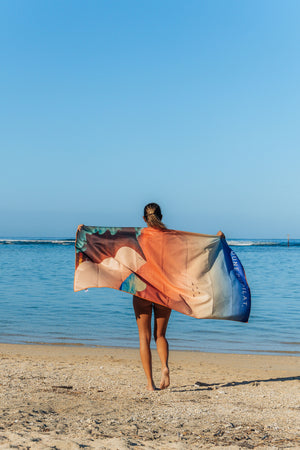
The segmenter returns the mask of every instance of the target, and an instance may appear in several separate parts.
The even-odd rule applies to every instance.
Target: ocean
[[[132,307],[132,297],[128,294],[110,289],[95,289],[74,293],[73,284],[75,252],[73,239],[34,239],[0,239],[1,274],[0,279],[0,342],[5,343],[32,344],[43,343],[98,346],[138,347],[138,334]],[[171,349],[211,352],[261,354],[285,354],[300,356],[300,240],[291,240],[288,248],[286,240],[232,240],[227,241],[237,254],[244,266],[252,294],[252,307],[249,323],[201,319],[195,319],[173,311],[169,323],[167,335]]]

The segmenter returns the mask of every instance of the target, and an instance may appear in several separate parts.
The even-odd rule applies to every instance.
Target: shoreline
[[[170,350],[171,385],[168,389],[151,393],[145,390],[146,382],[140,360],[138,349],[107,347],[92,347],[68,345],[50,345],[0,344],[0,448],[8,448],[12,445],[32,449],[56,447],[60,449],[80,448],[127,449],[132,446],[141,446],[148,449],[231,448],[274,448],[300,447],[299,391],[299,360],[298,356],[209,353],[178,350]],[[160,376],[160,365],[157,352],[153,350],[153,368],[154,378],[158,383]]]
[[[30,341],[20,342],[16,343],[12,342],[0,342],[0,346],[4,345],[29,346],[38,346],[79,347],[101,349],[122,349],[126,350],[128,349],[137,350],[139,349],[138,345],[134,347],[126,346],[111,345],[89,344],[78,342],[50,342],[36,341],[38,342]],[[295,351],[283,350],[275,350],[271,351],[265,350],[242,350],[233,352],[229,351],[221,351],[215,352],[202,350],[192,349],[174,349],[171,347],[169,352],[185,352],[200,353],[209,354],[232,355],[254,355],[271,356],[289,356],[300,357],[300,351],[296,350]],[[156,347],[155,347],[154,343],[151,343],[151,350],[155,351]],[[297,341],[294,345],[299,345]]]

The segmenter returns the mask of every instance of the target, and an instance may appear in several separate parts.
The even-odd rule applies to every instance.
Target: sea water
[[[132,306],[132,297],[128,294],[110,289],[92,289],[75,293],[73,291],[74,261],[75,257],[74,239],[0,239],[1,270],[0,275],[0,342],[11,343],[46,343],[99,346],[138,347],[138,334]],[[300,240],[291,241],[288,248],[287,241],[275,240],[246,240],[228,240],[229,244],[239,257],[245,269],[252,294],[252,307],[249,323],[245,324],[231,321],[196,319],[172,311],[167,334],[171,349],[218,352],[281,354],[289,354],[300,355]]]

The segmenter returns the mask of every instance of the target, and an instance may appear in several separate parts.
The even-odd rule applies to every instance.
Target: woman
[[[154,313],[154,337],[156,344],[158,353],[161,363],[161,374],[160,389],[164,389],[168,387],[170,383],[169,369],[168,365],[169,349],[168,342],[165,336],[169,319],[171,313],[171,309],[161,305],[156,304],[133,295],[133,303],[139,334],[141,360],[147,379],[147,388],[150,392],[156,390],[152,373],[152,358],[150,346],[151,338],[151,325],[152,309]],[[162,231],[168,229],[162,222],[162,213],[159,205],[155,203],[148,203],[144,209],[144,219],[148,227],[151,227]],[[226,237],[220,230],[217,234],[222,237]]]
[[[152,359],[150,347],[151,337],[151,326],[152,308],[154,313],[154,337],[156,344],[158,353],[161,363],[161,374],[160,389],[164,389],[168,387],[170,383],[168,361],[169,352],[168,343],[165,336],[169,319],[171,313],[171,309],[140,298],[133,295],[133,305],[139,332],[140,348],[141,361],[147,378],[147,388],[150,392],[156,390],[152,374]],[[161,222],[162,218],[161,210],[159,205],[155,203],[150,203],[144,207],[144,219],[148,227],[155,228],[161,230],[165,230],[166,226]]]

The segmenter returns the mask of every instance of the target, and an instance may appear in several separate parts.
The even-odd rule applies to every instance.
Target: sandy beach
[[[145,390],[145,378],[140,362],[138,350],[118,348],[91,348],[80,346],[22,345],[0,344],[1,361],[0,448],[38,449],[42,448],[65,449],[81,448],[122,449],[137,447],[149,449],[222,448],[300,448],[300,358],[291,356],[241,355],[170,351],[171,386],[167,390],[150,393]],[[159,359],[153,351],[154,378],[159,382],[160,374]]]

